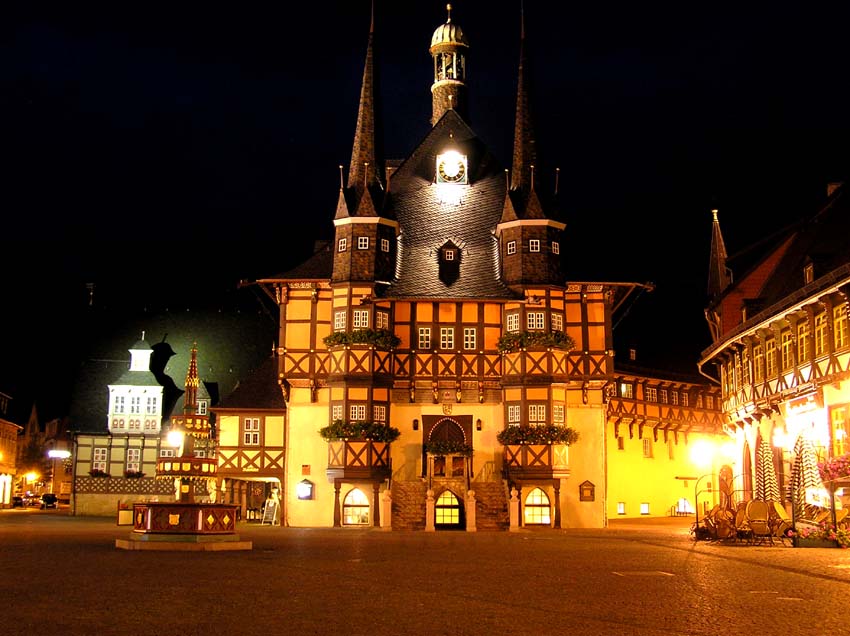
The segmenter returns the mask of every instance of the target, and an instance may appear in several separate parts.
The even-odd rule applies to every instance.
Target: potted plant
[[[437,456],[456,455],[471,456],[473,452],[472,447],[464,442],[452,440],[433,440],[425,443],[425,450],[427,454]]]
[[[574,346],[574,342],[572,338],[564,332],[558,331],[549,332],[537,331],[509,332],[500,337],[497,343],[498,350],[503,353],[510,353],[531,347],[556,349],[570,351]]]
[[[319,429],[320,436],[327,441],[340,440],[370,440],[376,442],[392,443],[400,436],[400,430],[388,424],[356,421],[357,422],[347,422],[338,419],[326,426]]]
[[[836,527],[826,523],[814,524],[804,524],[798,522],[796,529],[788,530],[787,536],[791,538],[795,547],[824,547],[833,548],[835,547],[846,548],[850,547],[850,531],[844,527]]]
[[[124,473],[124,477],[128,479],[139,479],[144,477],[144,473],[139,470],[126,470]]]
[[[388,329],[358,329],[349,332],[343,331],[334,332],[323,338],[324,344],[328,347],[357,344],[364,344],[371,345],[379,349],[389,350],[398,346],[402,340]]]
[[[497,434],[497,441],[504,446],[522,444],[562,444],[571,445],[577,442],[579,438],[578,432],[569,427],[554,425],[509,426]]]
[[[845,479],[850,477],[850,453],[836,457],[830,458],[823,462],[818,463],[818,467],[821,479],[825,482],[829,482],[840,479]]]
[[[105,471],[101,469],[93,469],[89,471],[89,476],[97,478],[110,477],[110,475]]]

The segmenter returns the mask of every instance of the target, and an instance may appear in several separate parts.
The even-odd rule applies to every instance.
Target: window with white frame
[[[117,414],[125,413],[125,397],[122,395],[115,395],[113,402],[113,412]]]
[[[703,407],[703,395],[701,394],[697,394],[697,400],[696,407],[702,409]]]
[[[354,422],[359,421],[365,421],[366,417],[366,404],[349,404],[349,416],[350,421]]]
[[[711,409],[715,408],[714,407],[714,400],[713,396],[709,395],[707,396],[706,397],[706,408]]]
[[[797,324],[797,352],[798,360],[801,364],[807,362],[809,358],[809,338],[810,334],[809,329],[809,324],[808,320],[804,319]]]
[[[683,392],[681,397],[682,399],[682,405],[684,406],[688,406],[689,404],[689,395],[687,392]]]
[[[208,404],[206,400],[199,400],[197,406],[197,415],[207,415],[208,411]]]
[[[620,515],[625,515],[626,513],[626,506],[625,502],[617,502],[617,514]]]
[[[175,457],[175,449],[171,448],[161,448],[160,451],[159,456],[164,458],[165,457]]]
[[[646,387],[646,401],[651,402],[657,402],[657,389],[654,387]]]
[[[255,446],[260,445],[260,418],[245,418],[243,422],[243,444],[247,446]]]
[[[527,312],[527,330],[543,330],[545,327],[545,312]]]
[[[564,422],[564,414],[565,412],[563,404],[553,404],[553,422],[560,424]]]
[[[454,349],[454,327],[440,327],[440,349]]]
[[[141,396],[131,396],[130,401],[130,414],[141,414]]]
[[[552,241],[551,245],[552,253],[555,254],[559,254],[560,252],[560,247],[558,242],[554,241]]]
[[[354,309],[353,312],[353,321],[352,323],[353,329],[365,329],[369,327],[369,311],[364,309]]]
[[[381,239],[380,244],[382,253],[383,252],[389,252],[390,250],[390,241],[387,239]]]
[[[506,315],[506,330],[509,332],[519,332],[519,313],[510,313]]]
[[[473,327],[466,327],[463,329],[464,349],[467,350],[475,350],[477,347],[477,329]]]
[[[546,404],[528,404],[528,421],[530,425],[535,424],[544,424],[546,421]]]
[[[748,348],[746,348],[741,351],[741,362],[742,374],[741,379],[744,386],[751,385],[751,371],[750,356]]]
[[[640,514],[644,516],[650,514],[650,506],[649,502],[642,502],[640,505]]]
[[[827,351],[827,317],[825,312],[822,312],[815,317],[814,335],[815,347],[815,356],[819,356],[824,355]]]
[[[519,424],[521,421],[521,408],[519,404],[510,404],[507,406],[508,418],[508,424]]]
[[[766,368],[766,374],[768,378],[775,376],[777,371],[777,359],[776,342],[774,338],[771,338],[765,341],[766,358],[765,356]]]
[[[153,396],[149,396],[146,400],[146,408],[145,412],[149,415],[156,414],[157,410],[157,402],[158,402],[157,398]]]
[[[369,236],[357,236],[357,248],[360,250],[365,250],[369,248]]]
[[[386,422],[386,405],[373,405],[373,422]]]
[[[332,422],[338,421],[343,419],[343,404],[333,404],[331,408],[331,418]]]
[[[126,469],[127,471],[138,472],[140,471],[141,455],[141,449],[135,448],[127,449],[127,458]]]
[[[628,382],[618,382],[619,395],[624,398],[631,399],[633,396],[633,387],[632,383]]]
[[[512,255],[516,253],[516,241],[507,241],[507,253],[508,255]]]
[[[389,313],[385,311],[376,311],[375,316],[375,329],[389,329]]]
[[[660,402],[665,404],[668,403],[669,399],[668,393],[667,389],[660,389],[659,393],[660,397]]]
[[[564,315],[556,312],[551,314],[551,328],[553,332],[562,332],[564,329]]]
[[[793,362],[792,355],[792,349],[793,339],[790,330],[786,329],[781,334],[781,342],[780,346],[781,356],[781,369],[784,370],[791,368]]]
[[[347,238],[340,238],[338,241],[338,252],[345,252],[347,249]]]
[[[539,252],[540,250],[540,240],[538,239],[530,239],[529,242],[529,252]]]
[[[347,326],[347,315],[345,310],[341,310],[334,313],[334,331],[345,331]]]
[[[420,327],[418,330],[418,349],[422,350],[426,350],[431,348],[431,331],[430,327]]]
[[[677,391],[671,391],[670,395],[671,399],[671,404],[676,405],[680,404],[679,403],[679,395]]]
[[[835,349],[839,349],[848,345],[848,321],[846,308],[846,304],[843,303],[833,308],[833,341]]]
[[[97,470],[106,472],[107,468],[108,452],[108,448],[94,448],[92,454],[91,470]]]
[[[445,261],[454,261],[455,259],[455,250],[453,249],[445,249],[444,252],[444,257]]]
[[[764,377],[764,358],[763,347],[760,343],[753,346],[754,382],[758,383],[763,381]]]

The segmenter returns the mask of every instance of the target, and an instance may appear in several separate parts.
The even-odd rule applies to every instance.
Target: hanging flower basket
[[[820,474],[821,480],[826,482],[850,478],[850,453],[836,457],[830,458],[823,462],[818,463],[818,469]]]

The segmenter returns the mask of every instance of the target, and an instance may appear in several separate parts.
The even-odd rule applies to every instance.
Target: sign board
[[[267,523],[274,525],[278,523],[278,515],[279,505],[277,500],[271,498],[266,500],[261,525]]]

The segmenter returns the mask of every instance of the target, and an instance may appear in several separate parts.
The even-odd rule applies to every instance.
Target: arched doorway
[[[368,497],[358,488],[352,488],[346,495],[343,501],[342,522],[342,526],[366,526],[370,525],[370,503]]]
[[[551,526],[551,504],[548,496],[540,487],[534,487],[528,494],[525,499],[523,507],[523,522],[526,526],[530,525]]]
[[[444,490],[438,497],[435,503],[435,530],[463,530],[465,527],[465,518],[463,505],[460,500],[454,493],[449,490]]]

